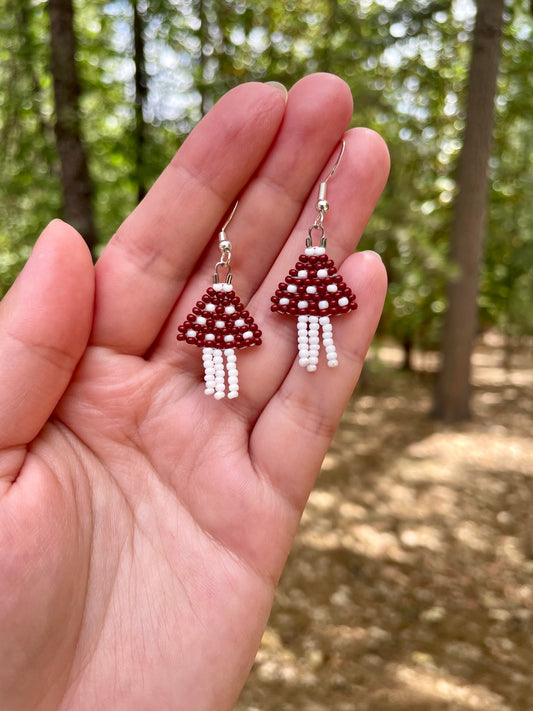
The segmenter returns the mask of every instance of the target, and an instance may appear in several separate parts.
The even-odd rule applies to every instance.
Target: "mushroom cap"
[[[220,349],[225,349],[229,348],[238,349],[261,344],[261,332],[251,316],[242,303],[230,284],[218,283],[209,288],[192,310],[185,320],[178,328],[177,340],[201,347],[210,347]]]
[[[333,261],[325,253],[320,255],[312,255],[302,254],[293,268],[271,298],[272,303],[271,310],[282,314],[297,315],[313,315],[320,316],[342,314],[356,309],[357,305],[355,296],[338,273]]]

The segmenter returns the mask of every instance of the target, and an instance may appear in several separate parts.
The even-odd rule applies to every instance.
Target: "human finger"
[[[337,145],[351,118],[353,105],[351,93],[345,82],[331,74],[313,74],[297,82],[290,91],[283,123],[265,160],[241,194],[236,212],[227,229],[227,235],[232,245],[232,267],[234,287],[240,298],[246,303],[262,282],[299,217],[311,189],[331,152]],[[217,244],[213,244],[196,268],[168,322],[168,327],[162,334],[151,357],[184,361],[185,370],[189,370],[189,361],[194,374],[194,354],[186,354],[191,349],[183,348],[183,356],[176,354],[176,329],[211,282],[214,265],[221,256]]]
[[[121,226],[104,251],[96,266],[95,322],[91,340],[94,344],[107,346],[128,354],[143,355],[152,344],[194,266],[211,238],[217,225],[263,159],[280,125],[285,107],[285,96],[271,85],[251,83],[237,87],[224,96],[196,127],[151,189],[146,197]]]
[[[82,238],[73,228],[56,219],[41,234],[26,265],[0,305],[0,484],[7,485],[11,483],[24,459],[25,445],[34,439],[49,417],[63,393],[86,346],[91,324],[94,288],[94,272],[90,253]]]
[[[339,147],[328,162],[310,193],[306,204],[295,227],[261,287],[254,296],[248,307],[263,330],[263,345],[250,357],[240,359],[241,407],[249,409],[249,416],[253,421],[284,380],[297,355],[297,317],[270,312],[271,297],[304,251],[309,227],[315,219],[319,184],[327,175],[339,155]],[[364,128],[357,128],[345,133],[346,148],[341,163],[327,186],[327,197],[331,207],[324,217],[325,235],[327,239],[327,253],[337,266],[354,250],[376,205],[387,179],[389,168],[389,154],[383,139],[376,133]],[[347,284],[358,297],[357,291],[343,272],[338,269]],[[346,314],[335,321],[357,319],[358,314]],[[313,239],[317,241],[313,230]]]
[[[338,319],[333,326],[340,365],[336,368],[328,368],[323,362],[314,373],[309,373],[295,362],[277,391],[261,414],[250,437],[250,455],[256,471],[269,480],[276,491],[281,492],[297,511],[301,511],[312,487],[324,455],[361,372],[365,356],[380,318],[386,291],[386,272],[379,256],[373,252],[363,252],[350,256],[341,266],[344,276],[358,294],[359,309],[355,312]]]

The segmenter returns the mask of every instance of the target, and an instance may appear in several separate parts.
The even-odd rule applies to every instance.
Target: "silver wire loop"
[[[326,248],[327,240],[325,236],[325,230],[322,224],[315,224],[308,228],[308,236],[306,240],[306,247],[309,248],[313,246],[313,242],[312,235],[313,230],[320,230],[320,247]]]
[[[220,261],[215,265],[215,269],[213,275],[213,283],[216,284],[220,283],[220,277],[218,272],[219,268],[226,267],[228,271],[225,278],[225,283],[230,284],[232,283],[232,276],[230,262],[229,260],[227,261]]]

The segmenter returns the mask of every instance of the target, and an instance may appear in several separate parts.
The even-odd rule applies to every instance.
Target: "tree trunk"
[[[473,40],[472,56],[469,74],[469,89],[464,140],[458,167],[458,190],[451,233],[450,259],[459,267],[459,277],[450,280],[448,288],[448,309],[445,318],[441,351],[442,363],[435,399],[435,416],[448,421],[458,421],[470,418],[470,366],[472,349],[477,327],[477,301],[487,202],[488,175],[495,96],[503,20],[504,0],[477,0],[477,12]]]
[[[92,208],[92,187],[89,175],[86,153],[81,135],[79,99],[81,90],[75,61],[76,45],[73,22],[73,9],[72,0],[49,0],[48,7],[50,20],[51,54],[51,71],[53,79],[55,102],[55,132],[61,167],[65,219],[80,232],[93,252],[97,241]]]
[[[145,160],[146,142],[146,127],[143,110],[146,103],[148,92],[148,82],[146,68],[144,26],[145,20],[139,8],[138,0],[132,0],[133,18],[134,54],[135,74],[135,176],[139,203],[147,193],[146,180],[146,164]]]

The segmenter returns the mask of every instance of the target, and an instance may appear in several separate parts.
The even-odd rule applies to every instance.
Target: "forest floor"
[[[359,387],[345,413],[303,517],[297,540],[284,572],[267,629],[253,669],[235,711],[533,711],[533,361],[530,348],[513,354],[509,368],[503,368],[504,354],[495,336],[481,343],[474,356],[473,422],[458,426],[445,426],[430,419],[435,359],[428,355],[418,359],[418,372],[405,373],[398,370],[399,351],[382,345],[369,360],[364,386]]]

